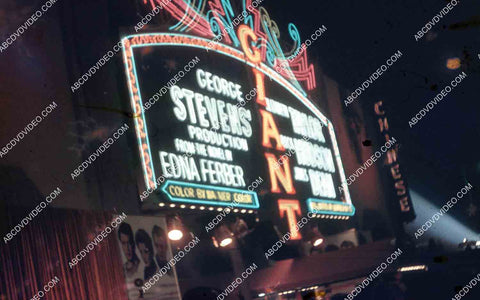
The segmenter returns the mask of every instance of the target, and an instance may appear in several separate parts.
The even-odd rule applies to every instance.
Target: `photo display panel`
[[[258,71],[252,72],[252,65],[235,57],[239,51],[228,54],[186,45],[177,40],[178,44],[138,43],[127,48],[125,56],[129,73],[132,105],[136,105],[137,132],[139,139],[146,186],[151,189],[159,189],[170,202],[192,205],[231,206],[246,209],[259,209],[264,199],[273,197],[280,212],[304,214],[308,211],[316,214],[350,216],[354,214],[332,125],[324,116],[320,116],[277,80],[264,73],[260,85]],[[139,111],[138,99],[143,104],[143,115]],[[259,105],[259,98],[263,99],[263,105]]]

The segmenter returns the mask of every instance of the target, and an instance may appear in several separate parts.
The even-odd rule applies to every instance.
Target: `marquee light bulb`
[[[183,236],[183,232],[177,229],[174,229],[168,232],[168,236],[170,240],[176,241],[180,240]]]
[[[448,69],[452,70],[456,70],[456,69],[460,68],[461,64],[461,60],[457,57],[453,57],[455,58],[451,58],[447,59],[446,65]]]
[[[223,248],[229,245],[233,242],[234,235],[230,229],[224,224],[215,229],[214,235],[214,239],[221,242],[219,242],[219,246]]]
[[[233,239],[232,241],[232,238],[227,238],[223,239],[220,243],[220,245],[221,247],[225,247],[232,243]]]
[[[315,240],[313,244],[314,247],[316,247],[322,244],[324,240],[322,239],[324,238],[319,238]]]

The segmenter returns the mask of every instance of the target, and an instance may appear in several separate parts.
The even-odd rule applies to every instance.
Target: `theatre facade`
[[[50,20],[36,29],[49,32],[42,40],[43,48],[27,41],[24,49],[33,49],[37,55],[28,62],[20,49],[7,54],[17,64],[5,68],[54,65],[52,72],[39,73],[33,82],[44,76],[51,85],[45,93],[41,84],[33,83],[23,93],[42,100],[25,109],[31,115],[54,98],[61,111],[47,118],[33,138],[3,160],[2,235],[9,234],[56,187],[62,191],[57,198],[39,211],[2,246],[0,299],[30,299],[54,276],[61,281],[48,292],[51,299],[198,299],[205,294],[220,295],[252,263],[259,269],[228,295],[232,299],[308,299],[347,289],[354,283],[339,272],[310,273],[304,278],[290,278],[287,265],[299,259],[298,270],[325,263],[326,249],[362,246],[389,252],[391,244],[375,242],[396,236],[402,221],[400,206],[390,194],[391,185],[384,185],[382,169],[389,163],[381,162],[366,171],[354,184],[347,184],[347,178],[377,150],[362,145],[362,141],[378,132],[375,116],[358,104],[345,109],[342,98],[348,93],[324,73],[302,38],[307,37],[294,24],[276,23],[258,1],[208,1],[188,4],[179,0],[166,3],[153,1],[106,1],[96,5],[65,0],[52,13]],[[119,41],[123,48],[80,86],[69,87]],[[128,129],[94,160],[89,159],[124,123]],[[12,94],[8,100],[20,106],[1,104],[3,110],[12,115],[25,103],[24,96]],[[379,259],[375,258],[351,272],[358,279]],[[161,10],[140,30],[137,17]],[[277,288],[269,277],[278,272],[286,274]],[[22,84],[21,78],[6,79],[13,89]],[[80,175],[71,176],[73,170],[88,161]],[[373,145],[384,145],[379,137]]]

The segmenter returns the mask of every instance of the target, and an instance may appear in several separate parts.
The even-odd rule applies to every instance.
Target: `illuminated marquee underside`
[[[173,33],[151,33],[124,37],[124,58],[137,136],[146,188],[157,190],[157,176],[165,174],[166,166],[181,162],[182,168],[189,171],[168,174],[161,190],[171,202],[256,209],[261,206],[256,192],[247,185],[258,177],[254,169],[245,171],[249,165],[268,164],[268,169],[260,175],[271,183],[271,193],[279,193],[296,198],[311,212],[319,215],[352,216],[354,212],[332,123],[288,80],[263,63],[255,63],[241,51],[226,45],[217,43],[212,44],[205,38]],[[190,50],[189,55],[178,54],[179,57],[193,58],[197,52],[202,58],[200,65],[178,82],[146,113],[143,108],[146,100],[173,76],[173,71],[165,80],[152,83],[151,91],[142,95],[150,76],[146,68],[138,68],[135,58],[139,56],[142,64],[148,65],[149,52],[176,49],[175,54]],[[255,86],[245,77],[241,82],[237,71],[231,71],[223,77],[215,75],[220,69],[210,73],[203,62],[212,57],[217,61],[239,65],[248,70],[254,70],[258,90],[259,73],[272,81],[265,80],[265,98],[259,102],[258,95],[243,108],[239,108],[232,88],[230,98],[228,93],[212,95],[217,91],[205,89],[205,81],[208,76],[233,87],[237,81],[241,83],[237,89],[244,96]],[[230,112],[238,111],[239,117],[238,131],[234,134],[221,133],[232,141],[236,139],[240,141],[235,147],[203,145],[205,149],[214,150],[221,154],[212,159],[198,151],[200,145],[209,143],[199,138],[206,131],[211,131],[212,126],[202,125],[201,115],[211,117],[209,105],[216,104]],[[161,121],[167,117],[177,126],[163,131],[168,134],[180,128],[190,137],[180,137],[165,138],[175,150],[165,150],[156,135],[152,154],[151,136],[147,124]],[[302,162],[297,152],[296,159],[282,159],[280,168],[272,168],[275,159],[286,155],[293,156],[300,146],[306,145],[316,156]],[[307,115],[312,128],[307,138],[301,139],[296,121]],[[197,151],[195,158],[179,158],[188,146]],[[273,96],[273,82],[288,92],[290,96],[279,90]],[[278,95],[291,98],[289,106],[278,99]],[[253,154],[257,155],[256,163],[245,163]],[[335,193],[339,185],[345,191],[341,197]],[[279,204],[293,201],[282,196]],[[256,153],[263,145],[266,155]],[[255,108],[262,122],[253,117]],[[162,130],[162,126],[170,125],[156,125],[155,131]],[[248,157],[240,159],[243,163],[237,165],[238,157]],[[309,192],[305,192],[308,181],[310,183]],[[191,93],[191,103],[185,101]],[[235,110],[230,102],[237,103]],[[286,216],[292,216],[292,212],[286,212]],[[163,57],[157,53],[153,58]],[[196,117],[187,116],[193,112]],[[314,125],[317,119],[320,127]],[[300,211],[295,209],[293,216]],[[242,138],[247,144],[241,144]],[[149,51],[141,51],[149,47]]]

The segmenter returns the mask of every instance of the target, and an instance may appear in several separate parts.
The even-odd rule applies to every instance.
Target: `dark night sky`
[[[400,50],[404,55],[354,101],[360,101],[366,113],[373,113],[373,101],[384,100],[392,133],[401,145],[400,158],[411,188],[439,207],[464,186],[466,178],[474,186],[479,185],[480,163],[477,144],[480,137],[478,93],[480,67],[480,1],[461,1],[433,27],[429,34],[417,42],[413,36],[446,5],[448,1],[416,1],[404,0],[382,1],[377,0],[363,1],[316,1],[298,0],[294,2],[267,1],[263,3],[272,18],[276,20],[285,40],[287,20],[295,24],[300,31],[302,40],[308,38],[318,27],[325,25],[329,30],[310,46],[309,51],[312,61],[318,61],[318,66],[345,89],[353,91],[396,51]],[[463,71],[469,76],[417,124],[411,129],[407,122],[457,75]],[[462,69],[452,70],[446,69],[446,59],[457,56],[462,59]],[[467,201],[478,201],[478,191]],[[458,26],[458,23],[468,23],[466,27]]]

